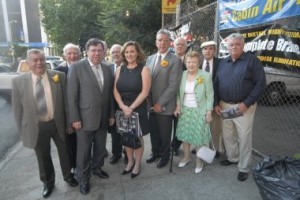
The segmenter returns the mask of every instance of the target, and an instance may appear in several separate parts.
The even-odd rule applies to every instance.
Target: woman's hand
[[[212,122],[212,116],[211,111],[208,111],[206,114],[206,123],[208,123]]]
[[[175,117],[178,117],[180,114],[180,107],[178,106],[176,106],[176,108],[174,112],[173,113]]]
[[[121,107],[122,110],[125,116],[126,117],[130,117],[133,111],[131,108],[125,105]]]

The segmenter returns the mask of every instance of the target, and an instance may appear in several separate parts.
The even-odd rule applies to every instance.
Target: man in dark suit
[[[115,125],[109,127],[108,131],[111,135],[112,141],[112,156],[110,159],[110,163],[113,164],[117,163],[122,156],[122,150],[121,137],[120,133],[117,133],[116,126],[116,124],[113,124]],[[110,54],[113,64],[109,65],[113,75],[114,77],[117,68],[121,66],[122,62],[121,50],[122,46],[118,44],[114,44],[110,49]],[[117,106],[116,102],[115,105],[116,106]]]
[[[70,65],[80,60],[80,51],[79,46],[76,45],[71,43],[67,43],[63,49],[63,54],[65,61],[55,70],[63,72],[67,75],[69,70]],[[70,159],[70,163],[72,168],[72,170],[75,174],[76,164],[76,155],[77,141],[76,134],[74,129],[70,124],[70,126],[67,132],[68,134],[66,138],[66,142],[68,147],[68,151]]]
[[[153,163],[157,158],[162,157],[157,164],[158,169],[166,166],[170,158],[170,148],[172,128],[173,118],[174,118],[173,113],[175,111],[176,103],[176,96],[179,86],[182,74],[182,60],[171,52],[169,50],[171,39],[170,34],[167,30],[161,29],[156,35],[156,45],[158,52],[148,57],[146,64],[150,69],[152,77],[152,85],[150,91],[150,98],[154,112],[150,114],[150,133],[152,149],[152,154],[150,158],[145,161],[148,163]]]
[[[15,120],[21,134],[24,147],[33,148],[37,157],[40,175],[40,179],[44,184],[43,197],[46,198],[51,194],[54,187],[55,177],[54,167],[51,156],[51,148],[50,143],[52,138],[56,145],[58,152],[63,176],[65,181],[69,183],[71,187],[79,185],[71,172],[71,170],[67,148],[65,141],[66,139],[66,133],[65,90],[65,76],[63,73],[46,69],[45,55],[40,49],[32,49],[27,52],[27,62],[31,71],[15,78],[12,83],[12,103]]]
[[[203,57],[204,57],[203,61],[200,66],[201,69],[208,72],[212,75],[213,81],[214,81],[218,67],[219,61],[219,59],[215,57],[216,47],[216,43],[213,41],[206,41],[201,44],[201,48]],[[212,138],[214,146],[217,152],[215,158],[218,158],[219,156],[220,147],[224,148],[223,142],[221,134],[221,119],[219,115],[217,115],[215,111],[212,111],[212,117],[213,119],[210,125],[210,129],[212,134]]]
[[[174,44],[175,54],[182,60],[183,64],[183,71],[187,69],[184,62],[186,52],[187,48],[187,42],[183,37],[179,37],[175,39]],[[174,127],[173,129],[174,133],[174,137],[172,143],[173,151],[175,156],[178,156],[179,154],[179,149],[182,143],[182,141],[178,140],[176,134],[176,130],[178,119],[175,115],[174,117]]]
[[[109,126],[114,124],[114,113],[112,93],[113,91],[113,76],[109,68],[101,62],[104,56],[104,47],[102,41],[96,38],[93,38],[87,41],[85,48],[86,48],[87,59],[82,60],[72,65],[68,77],[68,104],[70,116],[70,121],[77,134],[77,167],[76,174],[80,184],[80,191],[83,195],[89,193],[89,182],[92,170],[94,175],[97,175],[101,178],[108,178],[108,174],[100,168],[104,165],[104,160],[106,145],[107,130]]]

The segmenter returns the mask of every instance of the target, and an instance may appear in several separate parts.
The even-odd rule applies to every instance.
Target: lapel
[[[33,103],[28,104],[25,106],[31,106],[31,109],[28,110],[32,110],[33,115],[35,115],[36,112],[37,114],[37,110],[35,98],[33,90],[32,79],[31,73],[27,73],[25,77],[24,91],[27,91],[25,92],[24,93],[24,99],[27,99],[29,103],[30,102],[35,102]]]
[[[47,73],[50,86],[52,98],[53,105],[53,109],[55,110],[56,100],[58,98],[56,98],[58,94],[58,87],[57,89],[59,82],[60,84],[60,80],[58,83],[54,83],[53,79],[51,78],[56,74],[53,71],[47,70]]]
[[[157,59],[158,54],[154,55],[153,55],[151,60],[150,61],[149,66],[151,70],[151,74],[153,77],[154,74],[155,62]]]
[[[153,75],[154,77],[161,72],[159,71],[162,71],[164,67],[165,68],[169,67],[170,63],[171,52],[169,51],[163,60],[162,58],[161,61],[161,62],[164,61],[164,60],[168,62],[168,65],[163,67],[163,65],[162,67],[160,62],[160,65],[157,67],[159,67],[157,70],[156,68]]]

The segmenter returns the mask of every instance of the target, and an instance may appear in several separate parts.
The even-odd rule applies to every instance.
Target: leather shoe
[[[194,149],[192,149],[191,153],[194,154],[196,154],[196,150]]]
[[[72,176],[73,177],[66,179],[68,180],[64,180],[72,187],[76,187],[78,185],[78,181]]]
[[[94,176],[95,175],[98,175],[99,177],[104,179],[109,177],[109,175],[104,171],[100,168],[95,171],[93,171]]]
[[[203,169],[203,163],[201,167],[197,167],[196,165],[195,172],[196,174],[200,173]]]
[[[82,184],[84,185],[80,185],[80,193],[84,194],[85,195],[89,193],[90,189],[90,188],[89,184]]]
[[[131,177],[132,179],[138,176],[139,175],[139,171],[137,174],[133,173],[131,173]]]
[[[153,155],[148,159],[147,158],[146,163],[152,163],[157,159],[160,157],[157,155]]]
[[[120,155],[113,155],[110,159],[110,164],[116,164],[122,156]]]
[[[185,162],[180,162],[178,166],[180,168],[181,168],[187,165],[190,161],[190,159]]]
[[[237,179],[240,181],[245,181],[248,177],[248,173],[243,172],[239,172]]]
[[[228,166],[234,164],[239,164],[236,162],[232,162],[228,160],[224,160],[219,163],[223,166]]]
[[[174,149],[173,152],[174,157],[175,156],[179,156],[180,152],[179,153],[179,149]]]
[[[43,194],[43,198],[46,198],[50,196],[53,190],[54,186],[54,184],[46,184],[44,185]]]
[[[157,168],[161,168],[167,165],[169,160],[170,159],[163,159],[161,158],[157,164]]]

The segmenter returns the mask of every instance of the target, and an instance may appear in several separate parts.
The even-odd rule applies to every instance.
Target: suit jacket
[[[55,70],[63,72],[67,75],[68,73],[69,68],[66,63],[65,66],[61,65],[57,68]]]
[[[153,105],[157,103],[164,107],[165,111],[157,114],[168,115],[173,115],[176,105],[176,96],[179,86],[182,74],[182,70],[183,64],[181,59],[172,53],[168,52],[164,59],[166,66],[159,66],[160,69],[154,70],[157,54],[154,54],[148,57],[146,64],[150,69],[152,77],[152,85],[150,91],[151,99]]]
[[[37,110],[32,84],[32,78],[30,72],[19,76],[13,79],[12,84],[12,101],[13,111],[16,123],[20,131],[24,146],[30,148],[34,148],[36,145],[38,137],[38,127],[39,122]],[[65,141],[66,133],[66,116],[65,107],[66,101],[65,94],[65,80],[66,82],[65,74],[61,72],[50,70],[46,70],[50,84],[51,91],[52,95],[53,106],[54,112],[54,118],[59,135],[63,141]],[[59,82],[55,83],[52,79],[55,74],[59,75]]]
[[[218,65],[220,61],[220,59],[215,57],[213,59],[213,68],[211,69],[213,69],[212,73],[212,77],[213,81],[214,81],[218,67]],[[205,60],[200,64],[200,69],[202,69],[203,63]]]
[[[87,59],[84,59],[72,65],[69,71],[67,89],[68,98],[68,102],[70,123],[81,121],[83,131],[94,131],[100,128],[107,128],[109,124],[109,118],[114,116],[113,101],[113,78],[112,73],[108,66],[102,63],[101,64],[103,72],[104,84],[103,91],[101,91],[97,80],[95,76]]]
[[[194,90],[197,102],[198,108],[199,109],[201,114],[205,115],[208,110],[213,110],[213,104],[214,96],[213,87],[212,76],[207,72],[200,70],[198,70],[198,71],[195,82],[195,86]],[[182,77],[179,90],[177,97],[177,104],[179,104],[182,110],[183,103],[184,99],[184,93],[186,85],[187,73],[187,71],[184,71]],[[202,79],[202,81],[199,80]]]

